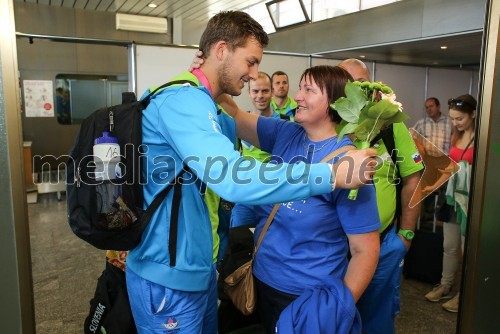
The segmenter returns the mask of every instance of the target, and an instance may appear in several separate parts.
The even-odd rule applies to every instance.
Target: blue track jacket
[[[128,254],[127,267],[143,278],[171,289],[186,291],[203,291],[208,289],[212,264],[212,241],[211,225],[206,205],[203,199],[203,183],[228,201],[250,204],[267,204],[306,198],[331,191],[330,168],[326,163],[307,165],[303,163],[275,165],[267,165],[267,169],[259,162],[246,160],[235,150],[232,142],[221,133],[219,117],[216,104],[206,88],[184,85],[170,87],[156,94],[143,112],[143,143],[147,148],[145,155],[147,165],[142,172],[147,174],[147,183],[144,187],[145,206],[149,205],[157,194],[183,169],[183,163],[188,165],[199,180],[193,181],[193,175],[182,187],[182,196],[179,212],[177,251],[177,263],[173,268],[169,264],[168,237],[173,190],[171,191],[155,213],[143,234],[141,243]],[[199,82],[191,73],[185,73],[171,80],[186,79]],[[306,175],[307,183],[288,182],[287,180],[299,180],[302,175]]]
[[[361,318],[356,308],[353,296],[347,287],[340,279],[335,279],[328,283],[331,285],[307,290],[283,310],[276,325],[278,334],[301,334],[305,333],[324,334],[360,334],[362,329]]]

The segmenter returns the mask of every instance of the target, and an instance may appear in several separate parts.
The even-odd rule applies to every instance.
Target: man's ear
[[[217,60],[222,61],[225,57],[227,54],[228,50],[228,46],[226,41],[218,41],[214,46],[214,54],[217,59]]]

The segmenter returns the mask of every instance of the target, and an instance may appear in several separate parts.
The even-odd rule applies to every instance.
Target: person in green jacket
[[[249,113],[267,117],[290,120],[290,117],[283,114],[280,114],[271,108],[271,102],[273,91],[271,79],[267,73],[263,72],[259,72],[256,80],[249,81],[248,86],[248,93],[254,108]],[[241,139],[241,147],[242,155],[248,159],[254,158],[259,161],[266,162],[269,160],[270,154],[265,152],[245,141]]]
[[[288,96],[289,88],[289,81],[288,76],[285,72],[281,71],[275,71],[271,77],[272,81],[273,93],[273,97],[271,101],[271,108],[278,113],[286,115],[290,117],[294,117],[297,109],[297,105],[296,101]]]

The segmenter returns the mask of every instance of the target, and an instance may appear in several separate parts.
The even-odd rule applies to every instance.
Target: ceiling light
[[[440,48],[444,50],[448,48],[446,45],[441,46]]]
[[[154,8],[158,7],[159,6],[153,3],[151,3],[147,5],[149,6],[147,7]]]
[[[367,56],[363,55],[358,56],[361,58],[365,58]]]

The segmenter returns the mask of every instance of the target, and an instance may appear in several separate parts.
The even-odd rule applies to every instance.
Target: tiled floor
[[[89,308],[89,302],[93,295],[96,281],[104,267],[104,251],[96,249],[77,238],[71,231],[66,220],[66,211],[65,196],[60,203],[55,194],[46,194],[38,196],[38,203],[29,205],[29,210],[35,308],[36,321],[38,334],[65,334],[82,333],[83,323]],[[411,280],[404,280],[402,284],[401,297],[401,313],[396,322],[396,333],[401,334],[435,334],[455,333],[456,315],[443,310],[438,303],[427,302],[423,296],[433,287],[429,284]]]

